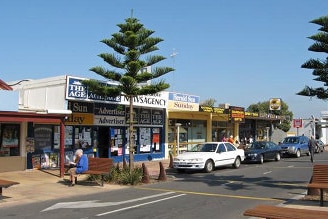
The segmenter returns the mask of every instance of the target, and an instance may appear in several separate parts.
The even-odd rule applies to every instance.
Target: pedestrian
[[[309,152],[311,157],[311,161],[313,164],[314,158],[314,154],[315,150],[318,145],[316,141],[315,140],[314,136],[312,134],[311,136],[308,144]]]
[[[74,167],[69,169],[70,177],[70,182],[71,182],[70,186],[74,186],[75,184],[75,177],[77,177],[77,175],[82,173],[88,170],[88,159],[86,155],[84,154],[82,149],[77,149],[75,153],[75,154],[77,158],[75,159],[79,161],[77,163],[71,162],[72,165],[74,165]]]
[[[228,142],[232,143],[233,145],[234,142],[233,135],[230,135],[229,140],[228,138]]]

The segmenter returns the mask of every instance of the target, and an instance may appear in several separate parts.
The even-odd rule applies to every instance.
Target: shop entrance
[[[98,132],[98,156],[101,158],[108,158],[109,156],[109,145],[110,147],[109,140],[110,139],[109,132],[109,127],[99,127]]]

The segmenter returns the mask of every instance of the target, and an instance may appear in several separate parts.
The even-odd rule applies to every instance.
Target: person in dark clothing
[[[314,153],[317,146],[318,146],[316,141],[315,140],[314,136],[312,135],[310,139],[308,144],[310,156],[311,156],[311,161],[313,164],[314,157]]]

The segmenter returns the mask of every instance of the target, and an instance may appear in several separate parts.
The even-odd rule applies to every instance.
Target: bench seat
[[[270,219],[322,219],[327,219],[328,217],[328,211],[321,211],[308,209],[294,208],[278,206],[263,205],[259,205],[251,209],[247,209],[244,213],[245,214],[242,215],[247,216]]]
[[[307,188],[318,189],[320,190],[320,206],[323,206],[324,198],[324,190],[328,189],[328,165],[324,164],[315,164],[313,167],[313,171],[311,180],[309,184],[308,183]]]
[[[113,160],[109,158],[93,158],[89,157],[88,160],[88,170],[85,172],[79,175],[85,174],[96,175],[101,175],[101,186],[104,186],[104,177],[105,175],[109,175],[111,167],[113,166]],[[75,178],[75,183],[77,183],[77,175]]]
[[[12,181],[0,179],[0,199],[2,199],[2,190],[3,188],[7,188],[14,185],[19,184],[19,182]]]

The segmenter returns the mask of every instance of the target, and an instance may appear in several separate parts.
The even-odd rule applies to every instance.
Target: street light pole
[[[315,119],[314,115],[311,116],[313,124],[312,123],[313,127],[312,125],[314,139],[316,139],[316,130],[315,123]]]
[[[266,127],[266,131],[267,141],[269,141],[269,133],[270,127]]]

